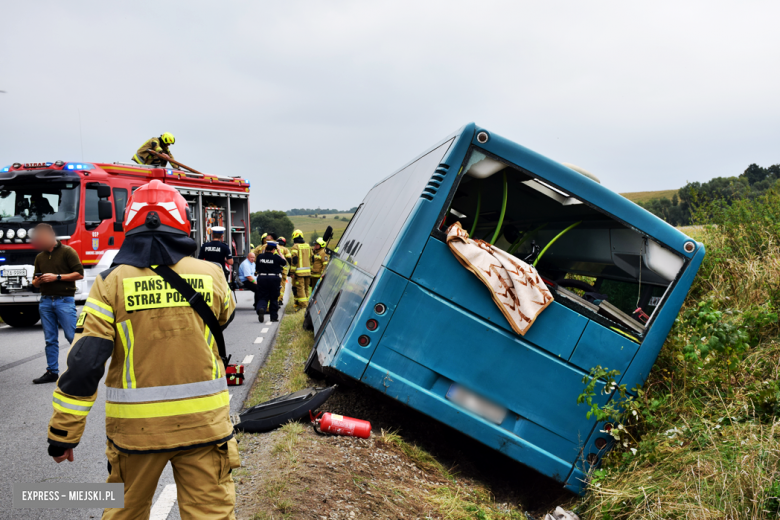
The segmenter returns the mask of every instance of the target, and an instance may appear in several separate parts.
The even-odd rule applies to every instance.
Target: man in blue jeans
[[[76,290],[75,281],[83,278],[83,267],[75,250],[59,242],[51,225],[42,223],[34,228],[32,238],[34,247],[41,251],[35,259],[33,285],[41,290],[41,298],[39,308],[46,344],[47,372],[42,376],[32,381],[36,384],[51,383],[58,381],[59,334],[58,326],[62,328],[68,342],[72,342],[75,332],[77,317],[74,298]]]

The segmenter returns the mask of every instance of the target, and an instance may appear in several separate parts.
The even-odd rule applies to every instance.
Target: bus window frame
[[[460,167],[458,175],[454,182],[434,223],[430,236],[446,243],[446,231],[439,228],[445,217],[449,215],[454,198],[466,173],[463,170],[474,152],[477,151],[492,159],[499,161],[533,179],[543,183],[578,200],[583,204],[617,222],[626,228],[638,233],[642,236],[655,241],[656,243],[683,258],[683,264],[674,279],[668,284],[661,299],[644,326],[645,331],[641,336],[643,342],[657,317],[661,312],[668,295],[672,293],[680,279],[690,266],[692,259],[680,254],[651,235],[639,229],[620,218],[579,196],[572,194],[567,190],[513,162],[472,143],[464,157]]]

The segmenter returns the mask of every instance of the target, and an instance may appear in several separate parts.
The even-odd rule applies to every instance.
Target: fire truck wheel
[[[13,308],[4,307],[0,309],[0,318],[7,324],[13,327],[31,327],[37,323],[40,319],[40,315],[37,306],[26,305]]]

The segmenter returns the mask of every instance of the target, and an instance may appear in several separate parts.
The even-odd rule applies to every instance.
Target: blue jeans
[[[76,328],[77,316],[74,298],[61,296],[42,296],[39,305],[39,311],[44,332],[45,342],[45,350],[47,361],[47,369],[57,375],[58,371],[59,343],[59,335],[58,326],[62,328],[68,342],[72,343]]]

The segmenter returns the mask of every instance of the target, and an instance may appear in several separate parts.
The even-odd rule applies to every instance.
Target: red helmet
[[[184,198],[175,188],[155,179],[149,183],[137,189],[131,196],[127,203],[123,220],[125,235],[146,232],[170,233],[190,235],[191,230],[190,213],[189,206]]]

